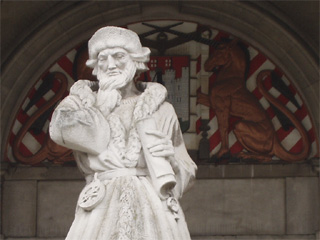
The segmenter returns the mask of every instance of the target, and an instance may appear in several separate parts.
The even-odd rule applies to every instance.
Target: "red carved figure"
[[[230,116],[240,117],[242,119],[235,124],[233,131],[238,140],[248,152],[240,152],[237,156],[244,159],[256,159],[260,161],[269,161],[275,155],[286,161],[298,161],[305,160],[309,154],[310,144],[305,129],[293,114],[277,100],[268,93],[265,89],[262,82],[264,78],[272,72],[267,70],[259,73],[257,79],[258,88],[265,98],[288,117],[297,129],[302,137],[303,149],[300,153],[296,154],[291,153],[284,149],[279,140],[276,134],[271,121],[267,114],[253,94],[248,91],[245,85],[245,72],[246,68],[245,53],[237,44],[237,38],[229,43],[220,43],[213,53],[206,62],[204,66],[206,71],[211,71],[217,67],[221,67],[212,88],[208,95],[201,93],[198,94],[198,103],[211,107],[216,112],[221,139],[221,147],[216,157],[226,156],[229,152],[228,135],[229,120]]]

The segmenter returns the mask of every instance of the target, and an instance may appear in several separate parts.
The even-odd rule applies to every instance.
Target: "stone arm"
[[[177,182],[173,190],[174,197],[180,199],[185,191],[191,187],[194,180],[197,167],[196,165],[190,157],[185,146],[179,123],[179,122],[174,109],[171,104],[165,102],[155,114],[154,112],[154,116],[157,121],[158,129],[169,136],[172,141],[174,149],[174,157],[170,161],[172,167],[175,173],[175,177]]]
[[[84,106],[83,101],[77,95],[68,95],[58,106],[53,113],[49,130],[50,136],[53,141],[62,146],[75,150],[92,154],[99,154],[107,148],[110,137],[110,129],[108,123],[100,110],[93,106]]]

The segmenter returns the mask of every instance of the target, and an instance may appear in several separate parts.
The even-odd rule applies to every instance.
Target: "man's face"
[[[133,61],[127,51],[122,48],[116,47],[118,48],[109,48],[105,49],[99,53],[98,58],[98,66],[97,77],[99,81],[100,89],[104,90],[107,89],[118,89],[123,87],[127,85],[127,83],[131,81],[135,75],[136,69],[135,65]]]

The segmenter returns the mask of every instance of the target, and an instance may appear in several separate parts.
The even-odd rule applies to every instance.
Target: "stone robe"
[[[140,96],[133,99],[123,100],[110,115],[106,117],[95,107],[84,107],[81,100],[76,96],[70,95],[63,100],[54,112],[50,126],[50,134],[52,139],[59,144],[74,150],[74,154],[78,167],[85,177],[88,185],[93,179],[93,174],[98,173],[98,177],[103,183],[105,187],[105,194],[101,202],[90,211],[85,210],[77,206],[74,220],[66,239],[71,240],[89,240],[93,239],[114,240],[188,240],[190,237],[182,210],[178,204],[178,210],[176,214],[168,207],[167,199],[161,199],[155,190],[150,177],[137,131],[134,113],[140,108],[148,112],[149,116],[155,119],[158,130],[164,133],[172,140],[175,152],[174,157],[170,161],[177,182],[171,193],[174,198],[178,200],[189,186],[195,176],[196,166],[189,156],[185,147],[178,120],[172,105],[164,101],[166,93],[163,86],[151,83]]]

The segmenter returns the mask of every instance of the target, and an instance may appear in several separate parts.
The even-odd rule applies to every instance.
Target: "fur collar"
[[[160,106],[165,100],[167,93],[166,88],[160,84],[156,83],[142,83],[137,87],[142,88],[141,90],[145,89],[141,95],[138,98],[135,104],[133,112],[133,120],[130,127],[129,132],[126,131],[118,115],[112,112],[108,117],[109,125],[110,123],[111,137],[112,141],[117,150],[117,154],[125,166],[131,168],[136,167],[138,161],[141,153],[141,143],[139,135],[135,126],[135,123],[138,121],[148,117],[158,110]],[[126,141],[127,135],[128,137]]]
[[[148,82],[148,83],[142,82],[144,83],[139,83],[138,87],[144,89],[144,90],[140,97],[139,97],[133,113],[133,115],[134,121],[138,121],[148,117],[158,110],[160,106],[165,100],[167,95],[167,91],[165,87],[162,85],[158,83]]]

